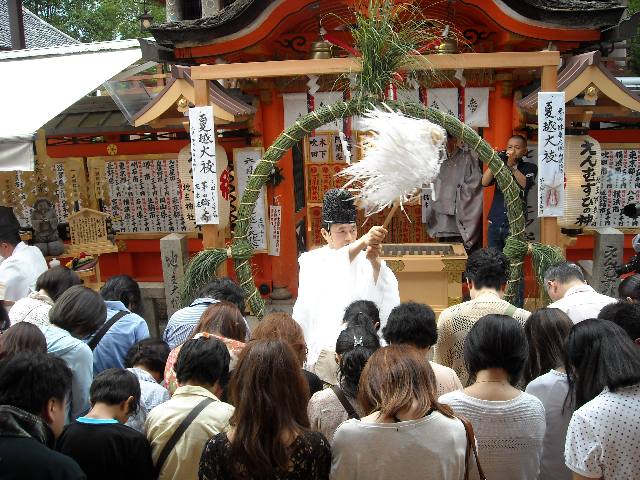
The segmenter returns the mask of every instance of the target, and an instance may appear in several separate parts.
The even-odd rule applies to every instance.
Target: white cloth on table
[[[369,300],[374,302],[380,310],[380,331],[382,331],[391,310],[400,303],[397,278],[383,260],[377,281],[374,282],[373,268],[365,253],[361,251],[350,263],[348,245],[337,250],[325,246],[302,254],[299,258],[300,267],[298,297],[293,309],[293,317],[302,327],[308,348],[307,365],[314,365],[323,347],[333,351],[337,339],[342,328],[344,312],[347,306],[355,300]]]
[[[640,471],[640,399],[640,383],[629,387],[619,388],[614,393],[607,389],[574,412],[568,428],[565,447],[565,463],[571,470],[585,477],[621,480],[626,479],[637,479]]]

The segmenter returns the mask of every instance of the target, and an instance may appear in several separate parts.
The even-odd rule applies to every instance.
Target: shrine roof
[[[59,30],[36,15],[23,6],[24,35],[25,35],[26,48],[38,48],[80,43],[80,42]],[[11,38],[8,13],[7,0],[0,0],[0,50],[11,50]]]
[[[557,90],[565,92],[565,103],[570,101],[583,93],[588,86],[593,85],[603,94],[617,104],[632,111],[640,111],[640,97],[607,70],[601,62],[602,55],[598,50],[570,57],[558,74]],[[533,112],[537,109],[538,95],[541,89],[539,88],[518,102],[520,107]]]
[[[133,124],[137,126],[149,124],[169,109],[174,109],[176,100],[181,97],[185,97],[191,102],[195,101],[194,85],[189,67],[179,66],[173,66],[172,74],[164,89],[133,115]],[[209,81],[209,103],[214,107],[214,115],[225,123],[239,121],[255,113],[257,109],[245,101],[239,92],[225,88],[216,81]]]
[[[619,24],[626,7],[616,0],[460,0],[461,6],[479,9],[500,24],[504,23],[498,16],[509,20],[510,25],[501,25],[509,30],[519,34],[526,34],[527,29],[533,29],[538,36],[540,28],[547,32],[541,38],[554,39],[551,30],[564,28],[576,32],[580,30],[598,30]],[[301,13],[314,2],[301,0],[288,0],[292,5],[285,9],[282,0],[238,0],[212,16],[194,20],[185,20],[152,25],[150,30],[159,45],[171,48],[199,47],[228,41],[232,43],[245,36],[251,36],[253,31],[258,25],[269,23],[271,18],[282,17],[279,21],[290,20],[295,16],[309,16],[309,13]],[[333,1],[330,10],[348,8],[348,2]],[[328,12],[315,11],[312,15],[319,16]]]
[[[532,20],[536,20],[555,25],[564,25],[573,27],[594,28],[599,28],[617,24],[627,7],[615,0],[503,0],[507,5],[516,12]]]
[[[49,136],[69,136],[83,134],[91,134],[117,132],[131,132],[141,130],[131,126],[116,104],[110,96],[87,96],[78,101],[57,115],[44,125],[45,132]],[[145,130],[153,130],[148,128]]]
[[[210,39],[212,35],[217,37],[232,34],[251,24],[274,0],[237,0],[233,3],[211,16],[193,20],[176,21],[152,25],[150,31],[161,44],[167,43],[172,44],[182,38],[197,42],[200,37],[204,40]],[[165,41],[161,40],[165,36]]]

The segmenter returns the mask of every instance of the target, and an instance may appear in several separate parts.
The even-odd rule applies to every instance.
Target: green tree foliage
[[[24,6],[43,19],[65,33],[82,42],[106,41],[141,37],[146,35],[140,31],[140,23],[137,17],[143,12],[143,0],[24,0]],[[146,5],[149,12],[154,18],[154,22],[162,22],[166,19],[164,6],[147,0]]]

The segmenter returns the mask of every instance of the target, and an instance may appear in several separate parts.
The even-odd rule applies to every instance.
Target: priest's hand
[[[380,245],[383,241],[386,236],[387,231],[384,227],[380,226],[373,226],[363,237],[364,244],[366,247]]]
[[[369,231],[357,240],[349,245],[349,251],[350,261],[352,262],[359,253],[371,246],[379,246],[385,238],[387,231],[383,226],[373,226]]]

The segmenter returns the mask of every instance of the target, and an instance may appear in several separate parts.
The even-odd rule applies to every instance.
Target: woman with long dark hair
[[[569,388],[564,366],[564,343],[574,323],[562,310],[551,308],[542,308],[532,313],[525,325],[525,333],[529,348],[528,362],[525,371],[526,392],[538,398],[545,408],[546,428],[538,480],[570,480],[571,472],[565,465],[563,452],[567,428],[573,411],[569,405],[564,405]]]
[[[362,408],[368,415],[359,420],[351,419],[341,424],[336,431],[332,443],[332,465],[331,478],[337,480],[347,479],[396,478],[406,480],[462,480],[465,475],[465,457],[467,446],[467,438],[464,426],[460,420],[455,418],[450,408],[439,403],[435,397],[435,377],[428,363],[418,350],[408,345],[392,345],[378,350],[369,358],[361,377],[358,394],[358,399]]]
[[[344,421],[350,418],[360,418],[364,413],[356,401],[361,374],[369,358],[380,346],[378,337],[371,325],[357,325],[349,326],[340,333],[336,343],[336,361],[339,367],[339,384],[315,393],[309,401],[308,412],[311,426],[325,435],[327,439],[331,440],[337,427]]]
[[[480,456],[488,478],[494,480],[537,480],[546,425],[544,407],[537,398],[516,388],[521,378],[528,352],[528,348],[524,330],[518,321],[509,316],[490,314],[479,319],[472,327],[465,340],[464,347],[465,367],[475,382],[461,391],[450,392],[440,397],[440,402],[450,405],[454,412],[469,419],[474,427]]]
[[[622,328],[610,321],[601,319],[588,319],[573,326],[566,343],[565,360],[569,383],[569,399],[573,400],[577,409],[572,416],[567,433],[565,449],[565,463],[574,473],[574,480],[590,478],[612,479],[637,478],[640,470],[640,383],[640,351]]]
[[[342,330],[352,326],[359,325],[368,329],[375,333],[379,330],[380,324],[380,317],[379,310],[375,303],[369,300],[356,300],[347,306],[343,318]],[[323,348],[320,352],[318,359],[313,367],[315,374],[325,383],[332,386],[339,385],[339,366],[336,362],[336,351],[332,348]]]
[[[290,314],[283,312],[272,312],[264,317],[259,323],[254,330],[252,336],[253,340],[281,340],[287,343],[293,350],[302,369],[307,355],[307,347],[301,326],[294,320]],[[303,368],[302,372],[308,382],[310,395],[322,390],[323,386],[322,380],[314,373]]]
[[[240,358],[230,382],[230,396],[235,409],[230,421],[231,428],[229,432],[216,435],[207,443],[201,456],[199,474],[199,480],[230,479],[248,479],[311,480],[328,479],[331,460],[330,446],[322,433],[310,431],[306,408],[309,396],[309,390],[294,351],[286,342],[278,340],[254,340],[248,343]]]

